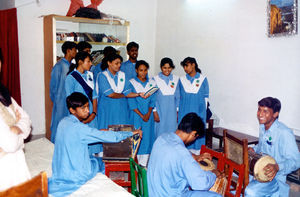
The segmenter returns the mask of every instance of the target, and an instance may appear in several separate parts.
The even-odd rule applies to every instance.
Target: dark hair
[[[88,103],[88,98],[83,94],[79,92],[74,92],[66,98],[66,101],[68,109],[72,108],[73,109],[75,110],[77,107],[81,107],[87,103]]]
[[[82,51],[87,48],[90,49],[92,48],[92,45],[89,43],[85,41],[81,41],[77,44],[77,48],[79,52]]]
[[[263,107],[267,107],[273,110],[273,114],[274,113],[278,112],[279,113],[281,109],[281,102],[276,98],[270,97],[266,97],[262,99],[258,102],[258,103],[259,106]]]
[[[171,59],[167,57],[163,58],[162,57],[160,64],[161,69],[164,65],[168,63],[170,66],[170,67],[174,69],[175,67],[175,65],[173,63],[172,59]]]
[[[147,69],[149,69],[149,65],[146,61],[142,60],[138,60],[135,65],[135,69],[138,69],[140,65],[145,65]]]
[[[138,44],[135,42],[129,42],[126,47],[127,51],[130,51],[132,47],[133,49],[134,47],[138,49],[139,49],[139,44]]]
[[[68,49],[72,50],[73,48],[77,48],[77,44],[74,42],[69,41],[65,41],[62,46],[61,48],[63,53],[66,54]]]
[[[183,67],[187,65],[188,63],[192,63],[190,64],[194,63],[195,64],[195,68],[196,72],[202,73],[201,72],[201,70],[199,68],[195,58],[191,57],[187,57],[181,62],[181,66],[183,66]]]
[[[120,55],[119,55],[115,53],[112,53],[107,56],[108,57],[103,58],[101,65],[101,68],[103,71],[107,69],[108,67],[108,62],[111,62],[117,59],[120,59],[122,63],[123,59]]]
[[[200,137],[203,137],[205,134],[205,126],[202,120],[197,114],[192,112],[193,113],[189,113],[184,116],[178,126],[178,130],[180,130],[186,133],[190,133],[193,131],[197,131],[197,135]]]
[[[72,63],[69,68],[69,70],[67,74],[67,75],[73,71],[73,70],[79,66],[79,61],[81,61],[79,60],[84,61],[88,56],[90,60],[92,60],[92,56],[87,52],[83,51],[81,51],[77,53],[75,57],[76,64],[74,64]]]
[[[109,54],[113,53],[117,53],[117,51],[114,47],[110,46],[106,46],[103,51],[104,58],[105,56],[106,58]]]

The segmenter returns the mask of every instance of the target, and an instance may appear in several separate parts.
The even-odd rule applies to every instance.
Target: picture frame
[[[270,37],[287,36],[296,35],[298,32],[298,0],[268,0],[268,36]]]

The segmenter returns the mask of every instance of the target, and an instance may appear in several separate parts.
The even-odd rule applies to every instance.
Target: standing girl
[[[131,118],[136,129],[140,128],[143,132],[143,136],[137,155],[139,164],[146,166],[148,161],[149,155],[151,151],[155,138],[154,133],[154,119],[152,111],[155,105],[155,95],[151,94],[153,95],[147,97],[147,96],[143,98],[139,97],[129,99],[129,107],[131,111]],[[130,82],[132,86],[132,91],[139,94],[147,91],[151,88],[156,86],[155,80],[148,80],[148,74],[149,64],[142,60],[136,62],[135,68],[136,70],[137,76],[131,79]]]
[[[158,75],[154,77],[156,83],[159,88],[159,90],[156,95],[156,102],[154,111],[153,111],[155,123],[155,134],[156,138],[164,132],[175,132],[177,128],[177,111],[179,104],[180,93],[178,86],[179,77],[172,74],[172,71],[175,67],[172,60],[166,57],[161,60],[160,66],[162,71]]]
[[[178,122],[182,121],[181,120],[187,113],[194,112],[202,119],[203,123],[206,123],[206,116],[207,102],[209,95],[209,87],[207,79],[204,75],[202,75],[195,58],[187,57],[181,63],[187,75],[180,77],[180,81],[179,85],[180,91],[180,100],[178,118]],[[201,147],[201,145],[205,144],[205,137],[203,137],[198,139],[192,144],[187,147],[193,151],[191,152],[198,153]]]
[[[131,124],[129,116],[128,102],[126,97],[134,97],[143,96],[143,93],[132,93],[129,85],[129,81],[125,77],[124,72],[120,71],[120,67],[122,62],[122,57],[116,53],[112,53],[107,56],[101,65],[103,72],[98,75],[96,86],[96,89],[98,93],[98,129],[107,129],[108,125],[123,124]]]

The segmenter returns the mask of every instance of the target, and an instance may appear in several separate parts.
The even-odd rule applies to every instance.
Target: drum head
[[[201,161],[200,160],[199,164],[201,168],[202,169],[206,171],[210,171],[216,168],[215,167],[215,166],[213,162],[207,159],[205,159]]]
[[[276,163],[275,159],[270,156],[265,156],[261,157],[255,164],[254,169],[254,175],[255,179],[261,182],[266,182],[270,181],[270,178],[265,175],[264,172],[263,168],[268,164],[270,163],[271,164],[276,164]]]

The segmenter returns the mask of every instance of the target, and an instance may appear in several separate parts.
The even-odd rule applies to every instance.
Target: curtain
[[[6,87],[7,87],[11,95],[17,102],[17,103],[21,105],[20,79],[19,66],[19,52],[18,39],[17,16],[17,8],[5,10],[0,10],[0,47],[2,50],[3,59],[1,72],[0,77],[1,83]]]

